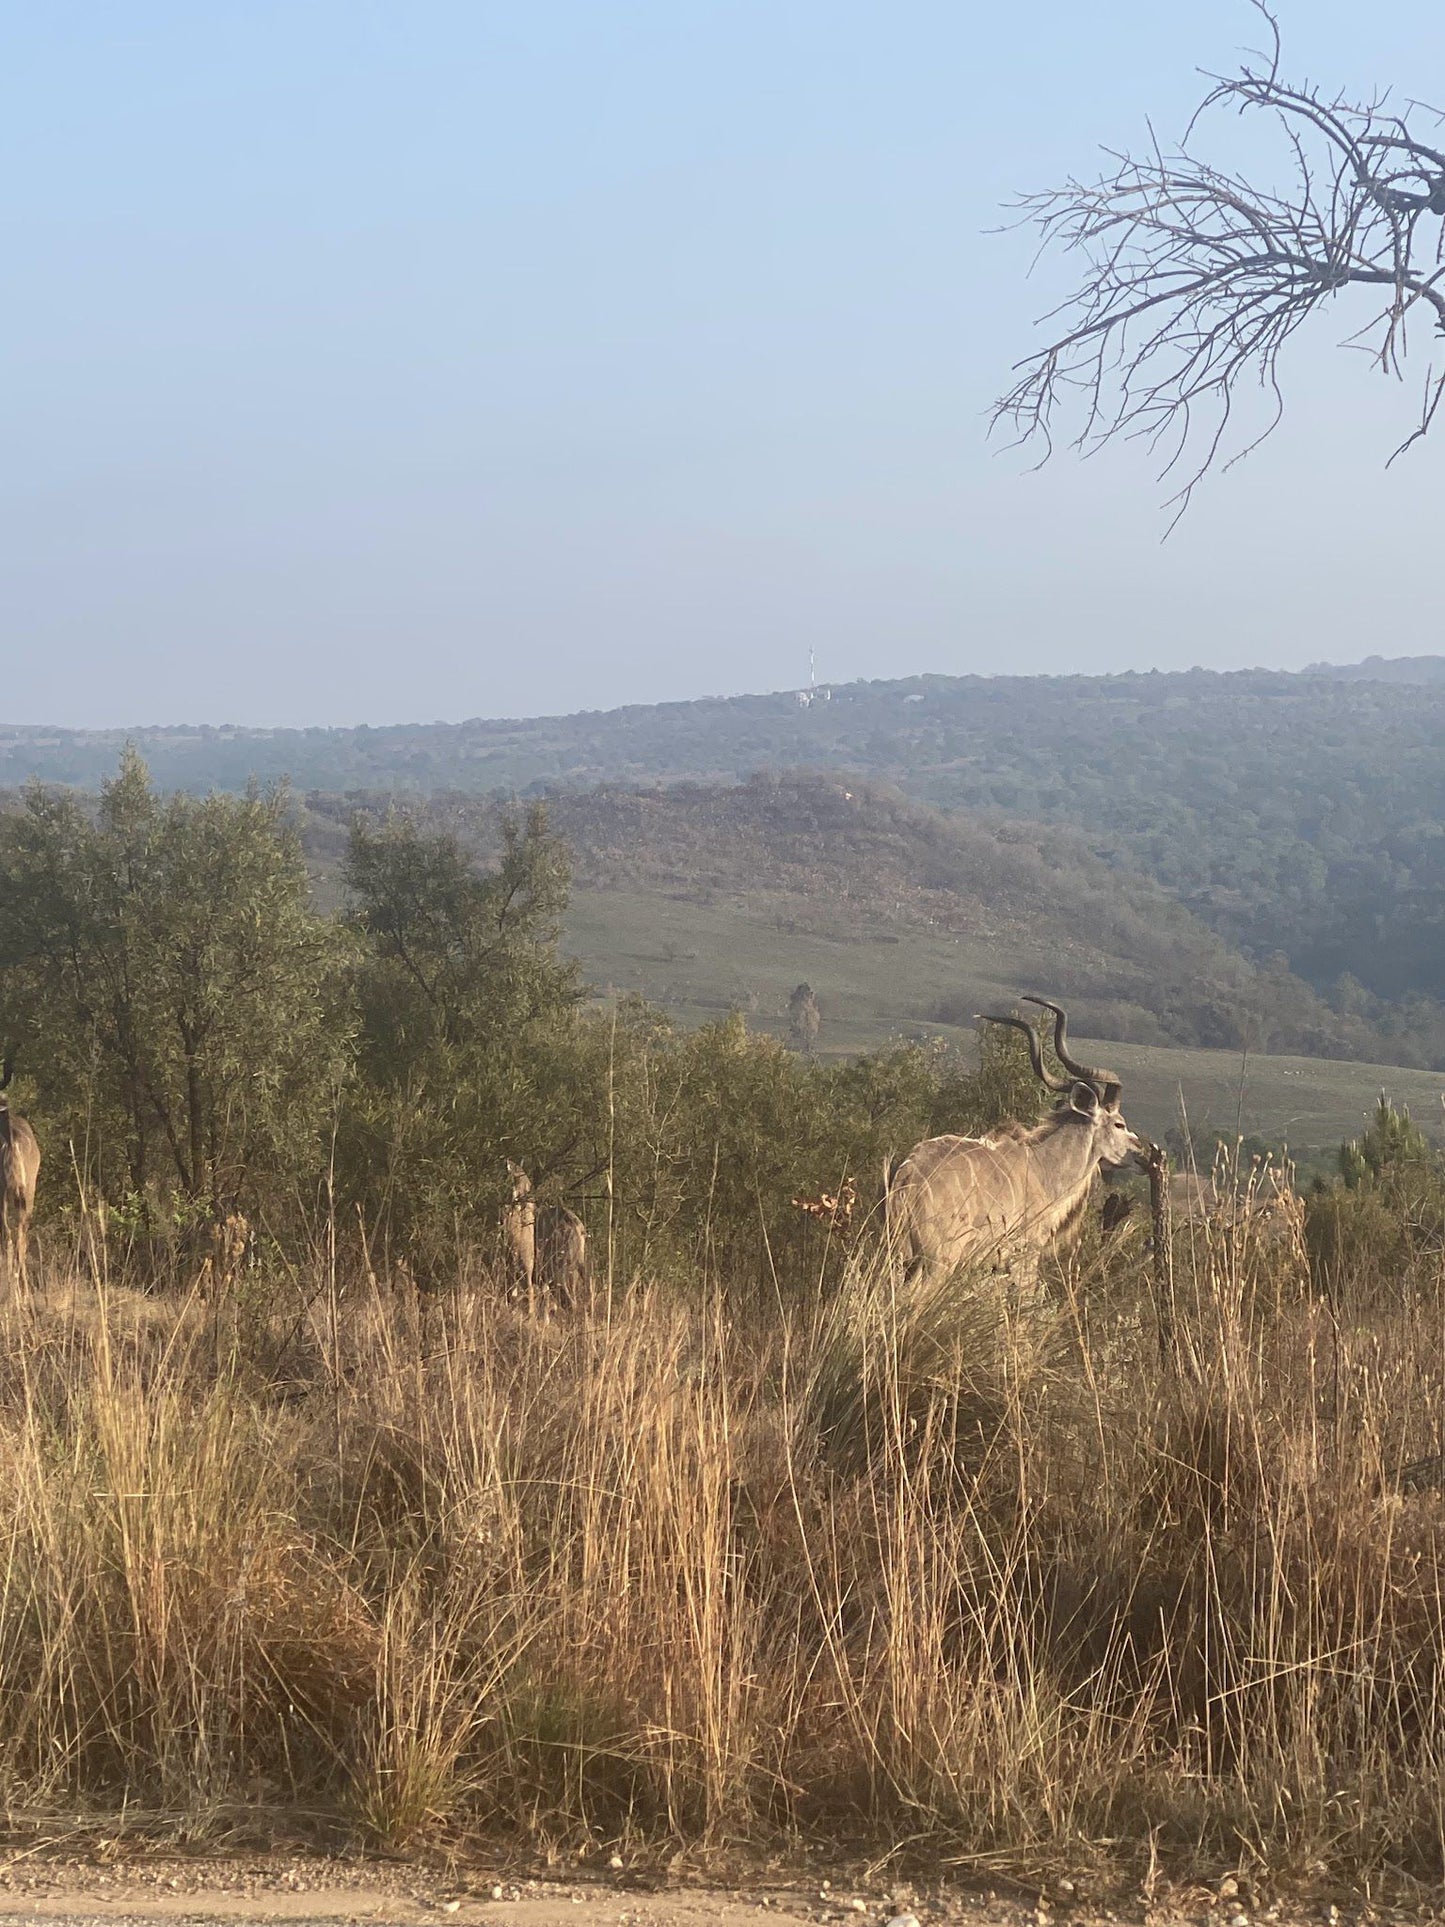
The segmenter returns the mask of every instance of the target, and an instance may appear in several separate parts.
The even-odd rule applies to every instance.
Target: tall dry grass
[[[703,1280],[634,1288],[591,1316],[541,1327],[469,1290],[427,1298],[369,1275],[250,1282],[224,1302],[145,1298],[56,1269],[0,1307],[0,1787],[11,1822],[63,1813],[212,1830],[284,1822],[403,1847],[487,1833],[578,1849],[588,1842],[759,1844],[816,1837],[1026,1873],[1066,1863],[1203,1868],[1254,1862],[1306,1881],[1438,1876],[1445,1865],[1445,1717],[1441,1684],[1445,1506],[1435,1489],[1400,1491],[1399,1467],[1439,1447],[1445,1302],[1436,1268],[1318,1298],[1292,1240],[1246,1227],[1181,1231],[1175,1256],[1180,1365],[1161,1362],[1143,1257],[1074,1266],[1045,1315],[1021,1318],[989,1287],[911,1293],[864,1263],[819,1313],[739,1322]]]

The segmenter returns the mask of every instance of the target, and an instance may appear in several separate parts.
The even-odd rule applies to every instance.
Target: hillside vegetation
[[[1438,1078],[1384,1065],[1419,1050],[1332,1010],[1277,962],[1259,968],[1143,876],[1102,862],[1077,834],[942,813],[868,786],[819,777],[756,778],[743,785],[557,793],[547,801],[549,824],[568,847],[573,875],[564,942],[598,990],[634,992],[688,1025],[712,1024],[739,1010],[752,1028],[789,1036],[793,992],[806,983],[822,1009],[817,1048],[825,1058],[931,1039],[971,1053],[974,1011],[1009,1008],[1022,990],[1045,988],[1068,998],[1076,1028],[1127,1076],[1131,1116],[1157,1137],[1177,1126],[1182,1109],[1200,1131],[1243,1129],[1313,1161],[1358,1129],[1363,1110],[1382,1086],[1436,1128]],[[310,797],[303,820],[308,858],[322,894],[335,893],[354,811],[386,812],[386,799]],[[504,807],[455,795],[419,807],[419,820],[456,837],[484,863],[497,859]]]
[[[1445,682],[1445,658],[1434,656],[1387,658],[1372,654],[1361,662],[1344,665],[1321,663],[1309,665],[1305,673],[1351,681],[1375,681],[1414,684],[1434,684]]]
[[[1392,1035],[1366,1017],[1334,1011],[1276,957],[1262,966],[1247,958],[1148,878],[1096,855],[1078,833],[935,811],[873,786],[820,777],[758,777],[745,784],[558,793],[549,802],[558,871],[538,900],[581,972],[559,988],[564,998],[639,994],[653,1010],[690,1028],[716,1026],[738,1011],[754,1031],[790,1040],[800,986],[821,1022],[811,1042],[826,1063],[907,1046],[945,1046],[972,1060],[975,1011],[1008,1008],[1026,988],[1068,998],[1077,1030],[1127,1075],[1132,1116],[1159,1138],[1187,1117],[1200,1132],[1244,1130],[1314,1163],[1357,1129],[1363,1109],[1382,1087],[1437,1129],[1437,1081],[1412,1069],[1431,1057],[1429,1034]],[[342,909],[355,819],[385,825],[390,803],[373,794],[237,805],[256,822],[296,821],[320,923],[273,898],[265,914],[289,918],[301,975],[282,1001],[258,991],[244,952],[256,939],[237,872],[201,914],[192,899],[198,873],[238,858],[188,844],[226,822],[224,796],[200,806],[194,830],[170,825],[146,874],[154,901],[137,907],[132,933],[94,920],[117,886],[112,867],[85,880],[76,844],[96,805],[43,791],[0,817],[0,840],[16,852],[0,955],[6,974],[6,1042],[43,1081],[49,1101],[68,1088],[93,1150],[106,1145],[94,1084],[94,1027],[113,968],[154,989],[171,969],[155,961],[157,946],[201,925],[214,952],[232,920],[237,951],[223,1062],[273,1034],[289,1053],[283,1080],[350,1047],[345,934],[324,921]],[[112,1095],[119,1114],[132,1115],[136,1173],[164,1142],[197,1166],[191,1135],[219,1129],[227,1099],[208,1071],[195,1095],[160,1104],[159,1059],[137,1052],[134,1013],[117,1008],[107,1020],[132,1053]],[[421,851],[457,840],[458,860],[505,868],[511,819],[505,805],[456,795],[414,806]],[[549,1101],[563,1142],[575,1109],[544,1037],[525,1079],[488,1098],[495,1064],[467,1075],[467,1089],[505,1131]],[[406,1003],[416,987],[405,970],[368,1021],[390,1048],[420,1034]],[[324,1096],[315,1087],[273,1117],[226,1112],[225,1132],[257,1127],[280,1143]],[[391,1155],[415,1158],[425,1184],[435,1163],[420,1113],[412,1112]],[[308,999],[305,958],[336,949],[337,988],[322,1007]],[[190,1038],[159,1040],[146,1051],[210,1058],[212,1019],[186,1018]],[[71,1027],[41,1043],[60,991],[77,1001]],[[348,1157],[384,1120],[378,1112],[343,1144]],[[458,889],[459,883],[421,874],[408,887]],[[481,1197],[494,1196],[501,1164],[480,1175]],[[200,993],[181,979],[172,992],[181,1005]],[[596,1053],[586,1059],[587,1080],[602,1074]],[[298,865],[285,888],[306,892]]]
[[[1445,1020],[1421,1000],[1445,997],[1445,687],[1428,658],[1306,673],[1208,672],[1061,678],[925,677],[839,686],[805,708],[790,694],[643,706],[561,718],[345,730],[168,729],[133,732],[163,786],[239,787],[288,773],[301,789],[483,793],[694,779],[733,785],[755,770],[830,769],[885,782],[937,806],[1080,829],[1103,857],[1151,876],[1215,930],[1262,960],[1277,952],[1342,1011],[1417,1037],[1430,1031],[1432,1055],[1445,1055]],[[0,739],[0,781],[17,783],[32,775],[93,788],[115,762],[121,734],[10,729]]]
[[[833,997],[833,1015],[883,1025],[968,1023],[980,997],[1011,996],[1019,984],[1046,982],[1073,1001],[1079,1023],[1095,1035],[1146,1043],[1376,1060],[1391,1054],[1391,1043],[1362,1018],[1333,1011],[1278,959],[1255,965],[1149,878],[1098,857],[1079,833],[941,812],[867,785],[814,776],[758,777],[742,785],[561,792],[547,798],[548,821],[571,853],[573,945],[590,978],[645,990],[669,1007],[717,1003],[776,1013],[776,998],[815,966]],[[307,798],[306,848],[322,880],[335,873],[355,811],[386,812],[385,798]],[[485,861],[495,856],[505,808],[452,795],[421,807],[419,819],[454,831]],[[666,967],[635,982],[613,965],[628,955]]]

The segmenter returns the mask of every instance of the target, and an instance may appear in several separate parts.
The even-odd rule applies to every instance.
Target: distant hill
[[[1401,684],[1445,684],[1445,658],[1434,656],[1388,658],[1372,655],[1361,662],[1347,665],[1313,664],[1303,673],[1348,681],[1374,681]]]
[[[637,991],[688,1018],[706,1017],[739,1005],[760,1021],[784,1027],[789,993],[806,978],[822,999],[832,1040],[854,1044],[903,1031],[970,1025],[976,1009],[1006,1007],[1031,987],[1069,999],[1078,1027],[1096,1036],[1142,1043],[1380,1059],[1390,1047],[1364,1020],[1334,1012],[1284,967],[1251,963],[1148,878],[1103,862],[1078,834],[949,815],[873,787],[808,776],[759,777],[743,785],[563,793],[550,800],[549,819],[574,853],[574,892],[569,941],[594,981]],[[338,870],[350,818],[364,798],[307,798],[306,841],[315,868],[328,877]],[[485,859],[498,850],[500,811],[496,805],[453,796],[424,806],[426,817],[456,831]]]
[[[1071,757],[1091,765],[1101,756],[1169,773],[1178,744],[1212,739],[1221,758],[1259,745],[1292,746],[1291,762],[1344,735],[1366,749],[1421,743],[1445,709],[1445,658],[1372,659],[1354,666],[1318,665],[1305,673],[1188,671],[1077,677],[925,676],[828,686],[820,690],[717,698],[523,719],[301,729],[259,729],[236,726],[152,726],[96,731],[0,725],[0,788],[37,778],[91,788],[112,771],[125,742],[135,742],[162,787],[239,789],[249,781],[288,778],[300,789],[495,792],[616,782],[735,781],[760,768],[846,768],[927,790],[931,801],[1014,810],[1023,799],[1053,804],[1070,785]]]
[[[300,789],[432,796],[589,790],[601,785],[737,784],[756,771],[828,770],[887,786],[944,810],[1074,830],[1107,865],[1149,877],[1227,942],[1263,964],[1276,955],[1347,1017],[1394,1032],[1401,1055],[1445,1064],[1445,681],[1422,677],[1418,658],[1411,681],[1383,662],[1297,675],[1265,671],[1036,678],[924,677],[836,686],[804,704],[795,692],[637,707],[560,718],[311,731],[173,729],[132,732],[160,782],[173,787],[229,787],[289,775]],[[0,784],[36,775],[91,788],[114,767],[123,734],[10,729],[0,732]]]

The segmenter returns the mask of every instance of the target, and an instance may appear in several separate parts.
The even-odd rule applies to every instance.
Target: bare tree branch
[[[1102,176],[1020,199],[1018,224],[1037,230],[1040,251],[1079,255],[1085,267],[1077,290],[1043,320],[1055,330],[1048,346],[1016,366],[1017,382],[993,407],[993,423],[1050,455],[1056,419],[1068,403],[1082,404],[1082,421],[1069,438],[1085,454],[1116,438],[1141,438],[1162,452],[1164,475],[1181,468],[1184,479],[1170,499],[1177,522],[1200,479],[1220,460],[1238,461],[1274,430],[1284,410],[1278,363],[1285,346],[1303,325],[1348,289],[1375,290],[1380,303],[1353,336],[1386,375],[1402,376],[1412,322],[1422,320],[1445,341],[1445,153],[1416,137],[1410,118],[1432,112],[1415,101],[1396,113],[1383,97],[1357,102],[1281,78],[1278,23],[1261,0],[1254,0],[1270,31],[1272,47],[1232,76],[1204,75],[1209,86],[1177,152],[1166,152],[1154,138],[1141,156],[1112,153]],[[1285,185],[1266,190],[1200,156],[1193,145],[1220,109],[1270,116],[1281,138]],[[1262,389],[1269,405],[1262,424],[1236,437],[1236,404],[1245,383]],[[1440,407],[1445,377],[1430,370],[1419,424],[1394,453],[1399,454],[1428,432]]]

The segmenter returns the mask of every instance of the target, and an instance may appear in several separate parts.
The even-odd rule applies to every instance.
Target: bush
[[[0,966],[5,986],[6,1049],[16,1052],[39,1093],[39,1118],[60,1183],[68,1145],[83,1185],[111,1201],[131,1200],[148,1220],[167,1221],[238,1202],[275,1211],[294,1187],[313,1183],[323,1166],[325,1132],[346,1067],[353,1021],[342,973],[351,948],[338,925],[311,912],[306,874],[284,793],[159,798],[140,759],[128,752],[92,812],[72,793],[31,787],[19,812],[0,816]]]

